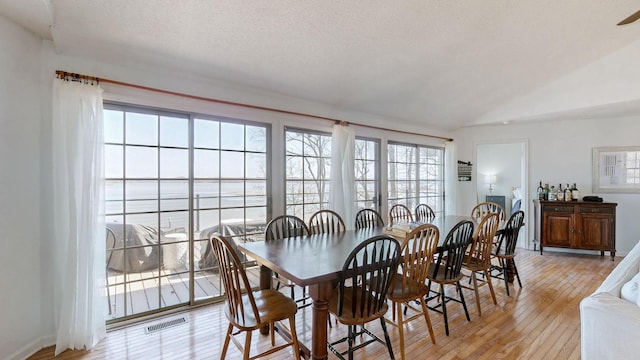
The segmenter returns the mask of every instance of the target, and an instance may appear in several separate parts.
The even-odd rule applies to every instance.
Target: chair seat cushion
[[[338,304],[339,298],[338,289],[334,290],[331,300],[329,302],[329,312],[335,315],[342,324],[349,325],[360,325],[379,318],[385,314],[388,308],[385,302],[377,312],[369,313],[366,306],[361,306],[365,300],[370,304],[374,303],[374,299],[371,295],[367,300],[360,297],[362,288],[358,285],[355,292],[356,296],[355,300],[353,294],[353,287],[345,287],[344,290],[342,314],[338,314]],[[355,304],[355,313],[351,310]],[[363,307],[365,311],[362,311]]]
[[[252,330],[276,321],[287,319],[296,314],[297,308],[295,301],[279,292],[271,289],[252,291],[260,319],[259,323],[253,312],[249,298],[246,294],[242,296],[243,310],[243,314],[238,314],[235,319],[229,311],[230,306],[226,307],[225,313],[229,321],[242,330]],[[242,309],[237,310],[242,312]]]

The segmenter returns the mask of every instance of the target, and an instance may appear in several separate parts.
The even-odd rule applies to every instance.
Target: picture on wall
[[[640,193],[640,146],[627,146],[625,147],[605,147],[593,148],[592,183],[594,193]]]
[[[472,166],[471,162],[466,162],[458,160],[458,181],[471,181],[472,179]]]

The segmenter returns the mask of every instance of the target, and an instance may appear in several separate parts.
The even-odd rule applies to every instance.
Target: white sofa
[[[624,284],[640,272],[640,241],[614,269],[594,293],[580,302],[581,332],[581,356],[583,360],[624,359],[640,359],[640,306],[621,298],[621,290]]]

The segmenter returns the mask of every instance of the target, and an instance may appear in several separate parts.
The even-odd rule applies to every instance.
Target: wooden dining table
[[[260,272],[260,287],[264,289],[271,288],[272,282],[272,275],[274,271],[283,277],[300,286],[307,286],[313,302],[312,309],[311,350],[305,346],[301,347],[304,357],[314,359],[327,359],[327,337],[328,303],[339,278],[346,258],[357,245],[370,237],[385,234],[383,227],[352,230],[331,234],[323,234],[286,238],[279,241],[240,243],[237,248],[261,265]],[[438,227],[440,231],[440,242],[442,243],[450,229],[459,222],[464,220],[477,221],[467,216],[450,216],[437,217],[430,222]]]

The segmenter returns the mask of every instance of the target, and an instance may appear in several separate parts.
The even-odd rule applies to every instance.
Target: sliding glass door
[[[105,104],[105,211],[107,226],[106,248],[107,291],[110,321],[117,321],[214,298],[221,295],[222,288],[208,243],[209,236],[215,231],[239,241],[260,241],[268,211],[268,126],[238,122],[231,119],[198,117],[187,113],[176,113],[116,104]]]

